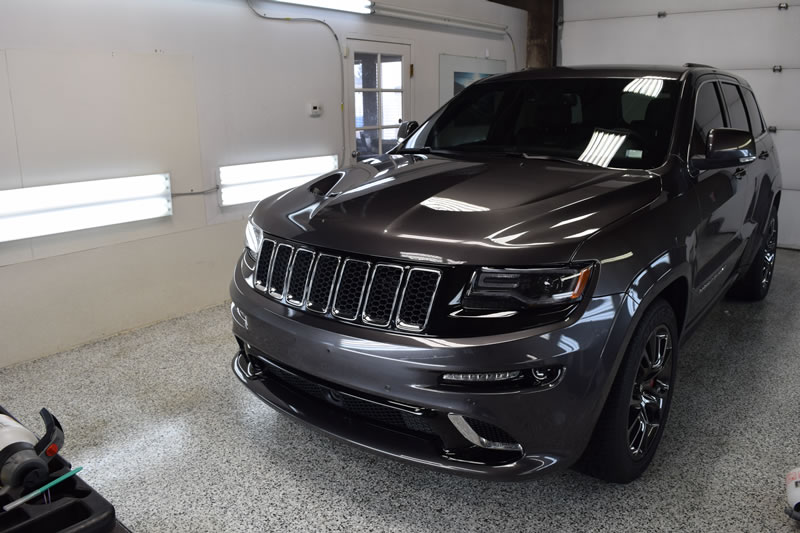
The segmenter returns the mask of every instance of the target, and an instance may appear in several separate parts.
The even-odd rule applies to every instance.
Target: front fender
[[[624,295],[603,353],[604,360],[598,366],[602,371],[596,373],[594,386],[603,386],[603,402],[604,404],[614,380],[608,376],[616,376],[631,338],[647,308],[660,296],[670,289],[677,282],[682,290],[686,291],[682,298],[674,298],[674,293],[670,290],[670,304],[680,307],[675,310],[677,316],[686,316],[688,304],[688,282],[691,271],[688,263],[683,260],[686,251],[680,247],[663,253],[653,260],[634,278]],[[679,337],[683,334],[686,320],[683,322]],[[609,350],[610,347],[616,347],[616,350]]]

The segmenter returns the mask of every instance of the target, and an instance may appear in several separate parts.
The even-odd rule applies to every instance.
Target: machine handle
[[[56,455],[63,446],[64,442],[64,436],[63,429],[58,419],[45,408],[40,409],[40,415],[44,422],[46,430],[45,434],[37,443],[34,447],[34,452],[46,462]]]

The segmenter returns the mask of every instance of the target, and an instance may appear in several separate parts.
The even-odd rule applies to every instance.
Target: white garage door
[[[754,89],[768,124],[778,129],[773,135],[779,151],[783,180],[780,220],[781,228],[780,245],[800,249],[800,106],[797,98],[800,87],[800,4],[791,1],[781,10],[776,1],[752,0],[641,0],[634,2],[627,0],[564,0],[561,46],[561,65],[617,63],[662,64],[680,65],[689,62],[709,64],[741,75],[749,81]],[[773,66],[782,66],[782,72],[773,72]]]

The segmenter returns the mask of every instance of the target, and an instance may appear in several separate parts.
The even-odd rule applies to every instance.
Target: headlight
[[[579,302],[582,298],[592,274],[593,266],[583,266],[571,268],[554,268],[513,269],[483,268],[475,272],[462,301],[464,308],[472,310],[521,310],[540,306],[567,305]]]
[[[263,231],[258,226],[254,224],[252,220],[248,219],[245,232],[245,247],[252,251],[254,256],[258,254],[263,236]]]

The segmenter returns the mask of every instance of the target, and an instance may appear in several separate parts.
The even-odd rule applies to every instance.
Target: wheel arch
[[[681,275],[660,291],[655,298],[661,297],[667,301],[671,306],[676,316],[679,334],[683,332],[683,329],[686,323],[686,319],[688,307],[689,293],[689,283],[687,278]]]
[[[592,427],[595,425],[625,356],[627,348],[636,329],[649,306],[659,298],[665,299],[674,310],[678,323],[678,342],[680,342],[688,320],[689,292],[691,276],[691,269],[686,257],[686,248],[680,247],[663,253],[651,261],[634,279],[625,293],[613,327],[606,344],[595,378],[595,386],[599,389]]]

